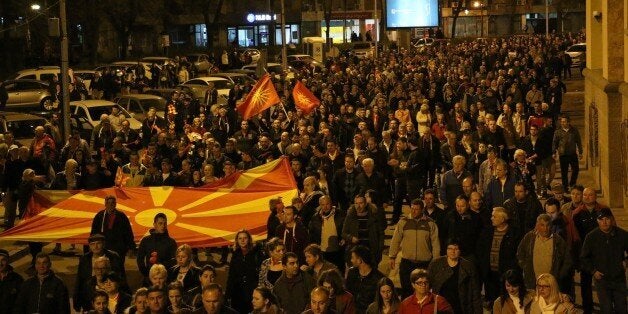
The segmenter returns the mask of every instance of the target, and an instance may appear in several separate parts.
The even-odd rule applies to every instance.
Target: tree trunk
[[[330,32],[331,13],[332,11],[332,1],[330,0],[323,0],[323,5],[325,24],[326,22],[325,40],[325,44],[328,49],[332,47],[329,46]]]

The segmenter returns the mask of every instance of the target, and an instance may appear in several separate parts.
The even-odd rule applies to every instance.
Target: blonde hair
[[[540,296],[538,286],[540,284],[548,285],[550,290],[549,298],[544,301],[548,304],[560,303],[560,293],[557,282],[554,276],[548,273],[543,273],[538,276],[536,282],[537,286],[536,291],[536,295],[537,301]]]
[[[499,214],[502,215],[505,220],[508,220],[509,218],[509,214],[507,210],[503,207],[494,207],[493,209],[493,213]]]
[[[167,270],[165,266],[161,264],[155,264],[151,266],[149,273],[149,277],[155,277],[153,276],[163,275],[165,279],[166,277],[167,279]]]
[[[177,249],[176,253],[182,252],[189,256],[190,257],[192,257],[192,250],[191,246],[187,244],[180,245]]]

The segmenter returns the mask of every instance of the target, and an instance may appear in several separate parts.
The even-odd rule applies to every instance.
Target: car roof
[[[248,76],[247,74],[240,72],[218,72],[220,73],[215,73],[210,75],[209,77],[229,77],[244,76]]]
[[[207,82],[212,81],[229,81],[228,79],[220,77],[204,76],[206,77],[197,77],[190,80],[198,79],[203,80]]]
[[[46,81],[39,80],[33,79],[18,79],[16,80],[7,80],[2,82],[2,85],[4,85],[8,83],[23,82],[31,82],[40,83],[45,85],[49,85],[50,84]]]
[[[163,99],[163,97],[158,96],[150,94],[130,94],[126,95],[122,95],[117,98],[134,98],[142,100],[147,99]]]
[[[46,120],[46,119],[40,116],[35,115],[26,113],[18,112],[11,112],[4,111],[0,113],[0,117],[1,117],[8,121],[16,121],[35,120]]]
[[[77,106],[82,105],[86,107],[92,107],[107,106],[111,106],[118,105],[115,103],[110,101],[104,100],[81,100],[77,101],[74,101],[70,102],[70,106]]]
[[[98,71],[93,70],[75,70],[72,72],[77,73],[94,73]]]

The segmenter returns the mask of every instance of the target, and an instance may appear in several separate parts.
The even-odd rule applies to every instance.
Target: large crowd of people
[[[104,313],[479,313],[575,313],[575,274],[579,273],[581,312],[593,312],[592,286],[594,282],[601,313],[626,313],[625,255],[628,241],[625,230],[617,227],[610,209],[597,202],[594,188],[579,186],[578,171],[583,149],[579,132],[561,110],[565,88],[565,48],[583,40],[581,34],[509,37],[481,42],[439,43],[419,49],[382,51],[378,59],[360,59],[351,55],[327,59],[323,70],[305,68],[294,75],[322,101],[314,111],[305,115],[290,96],[282,96],[280,103],[246,121],[235,110],[253,86],[234,86],[226,105],[218,105],[212,89],[200,100],[175,90],[161,119],[151,108],[140,130],[133,130],[117,110],[103,116],[89,139],[75,132],[65,141],[60,135],[58,114],[44,127],[37,127],[31,147],[22,146],[7,132],[0,147],[6,226],[10,227],[29,210],[26,204],[35,189],[88,190],[115,186],[168,186],[201,187],[216,180],[281,157],[288,158],[300,193],[290,200],[270,199],[266,241],[255,243],[247,229],[236,233],[233,247],[221,251],[229,272],[225,288],[216,283],[216,265],[199,263],[197,251],[167,233],[167,215],[156,214],[152,231],[136,246],[127,216],[116,209],[116,197],[106,197],[104,208],[93,220],[88,252],[80,258],[71,304],[66,284],[51,271],[51,260],[38,243],[31,243],[35,276],[24,281],[8,264],[8,252],[0,250],[0,313],[70,313],[70,307],[79,312]],[[129,251],[136,252],[137,266],[144,280],[140,289],[128,286],[123,262]],[[398,269],[400,289],[379,268]],[[295,82],[274,78],[278,91]],[[395,228],[389,245],[385,245],[385,230]],[[561,182],[554,182],[557,162],[560,166]],[[387,218],[385,211],[391,205],[393,217]],[[403,216],[405,203],[410,211]]]

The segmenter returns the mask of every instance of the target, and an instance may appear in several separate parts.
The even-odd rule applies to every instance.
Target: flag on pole
[[[254,116],[268,108],[280,102],[280,99],[274,86],[269,74],[265,74],[256,84],[244,101],[237,108],[244,120],[246,120]]]
[[[314,109],[320,105],[320,100],[315,96],[312,93],[301,81],[297,81],[292,93],[294,101],[296,106],[300,109],[306,114],[308,114]]]

